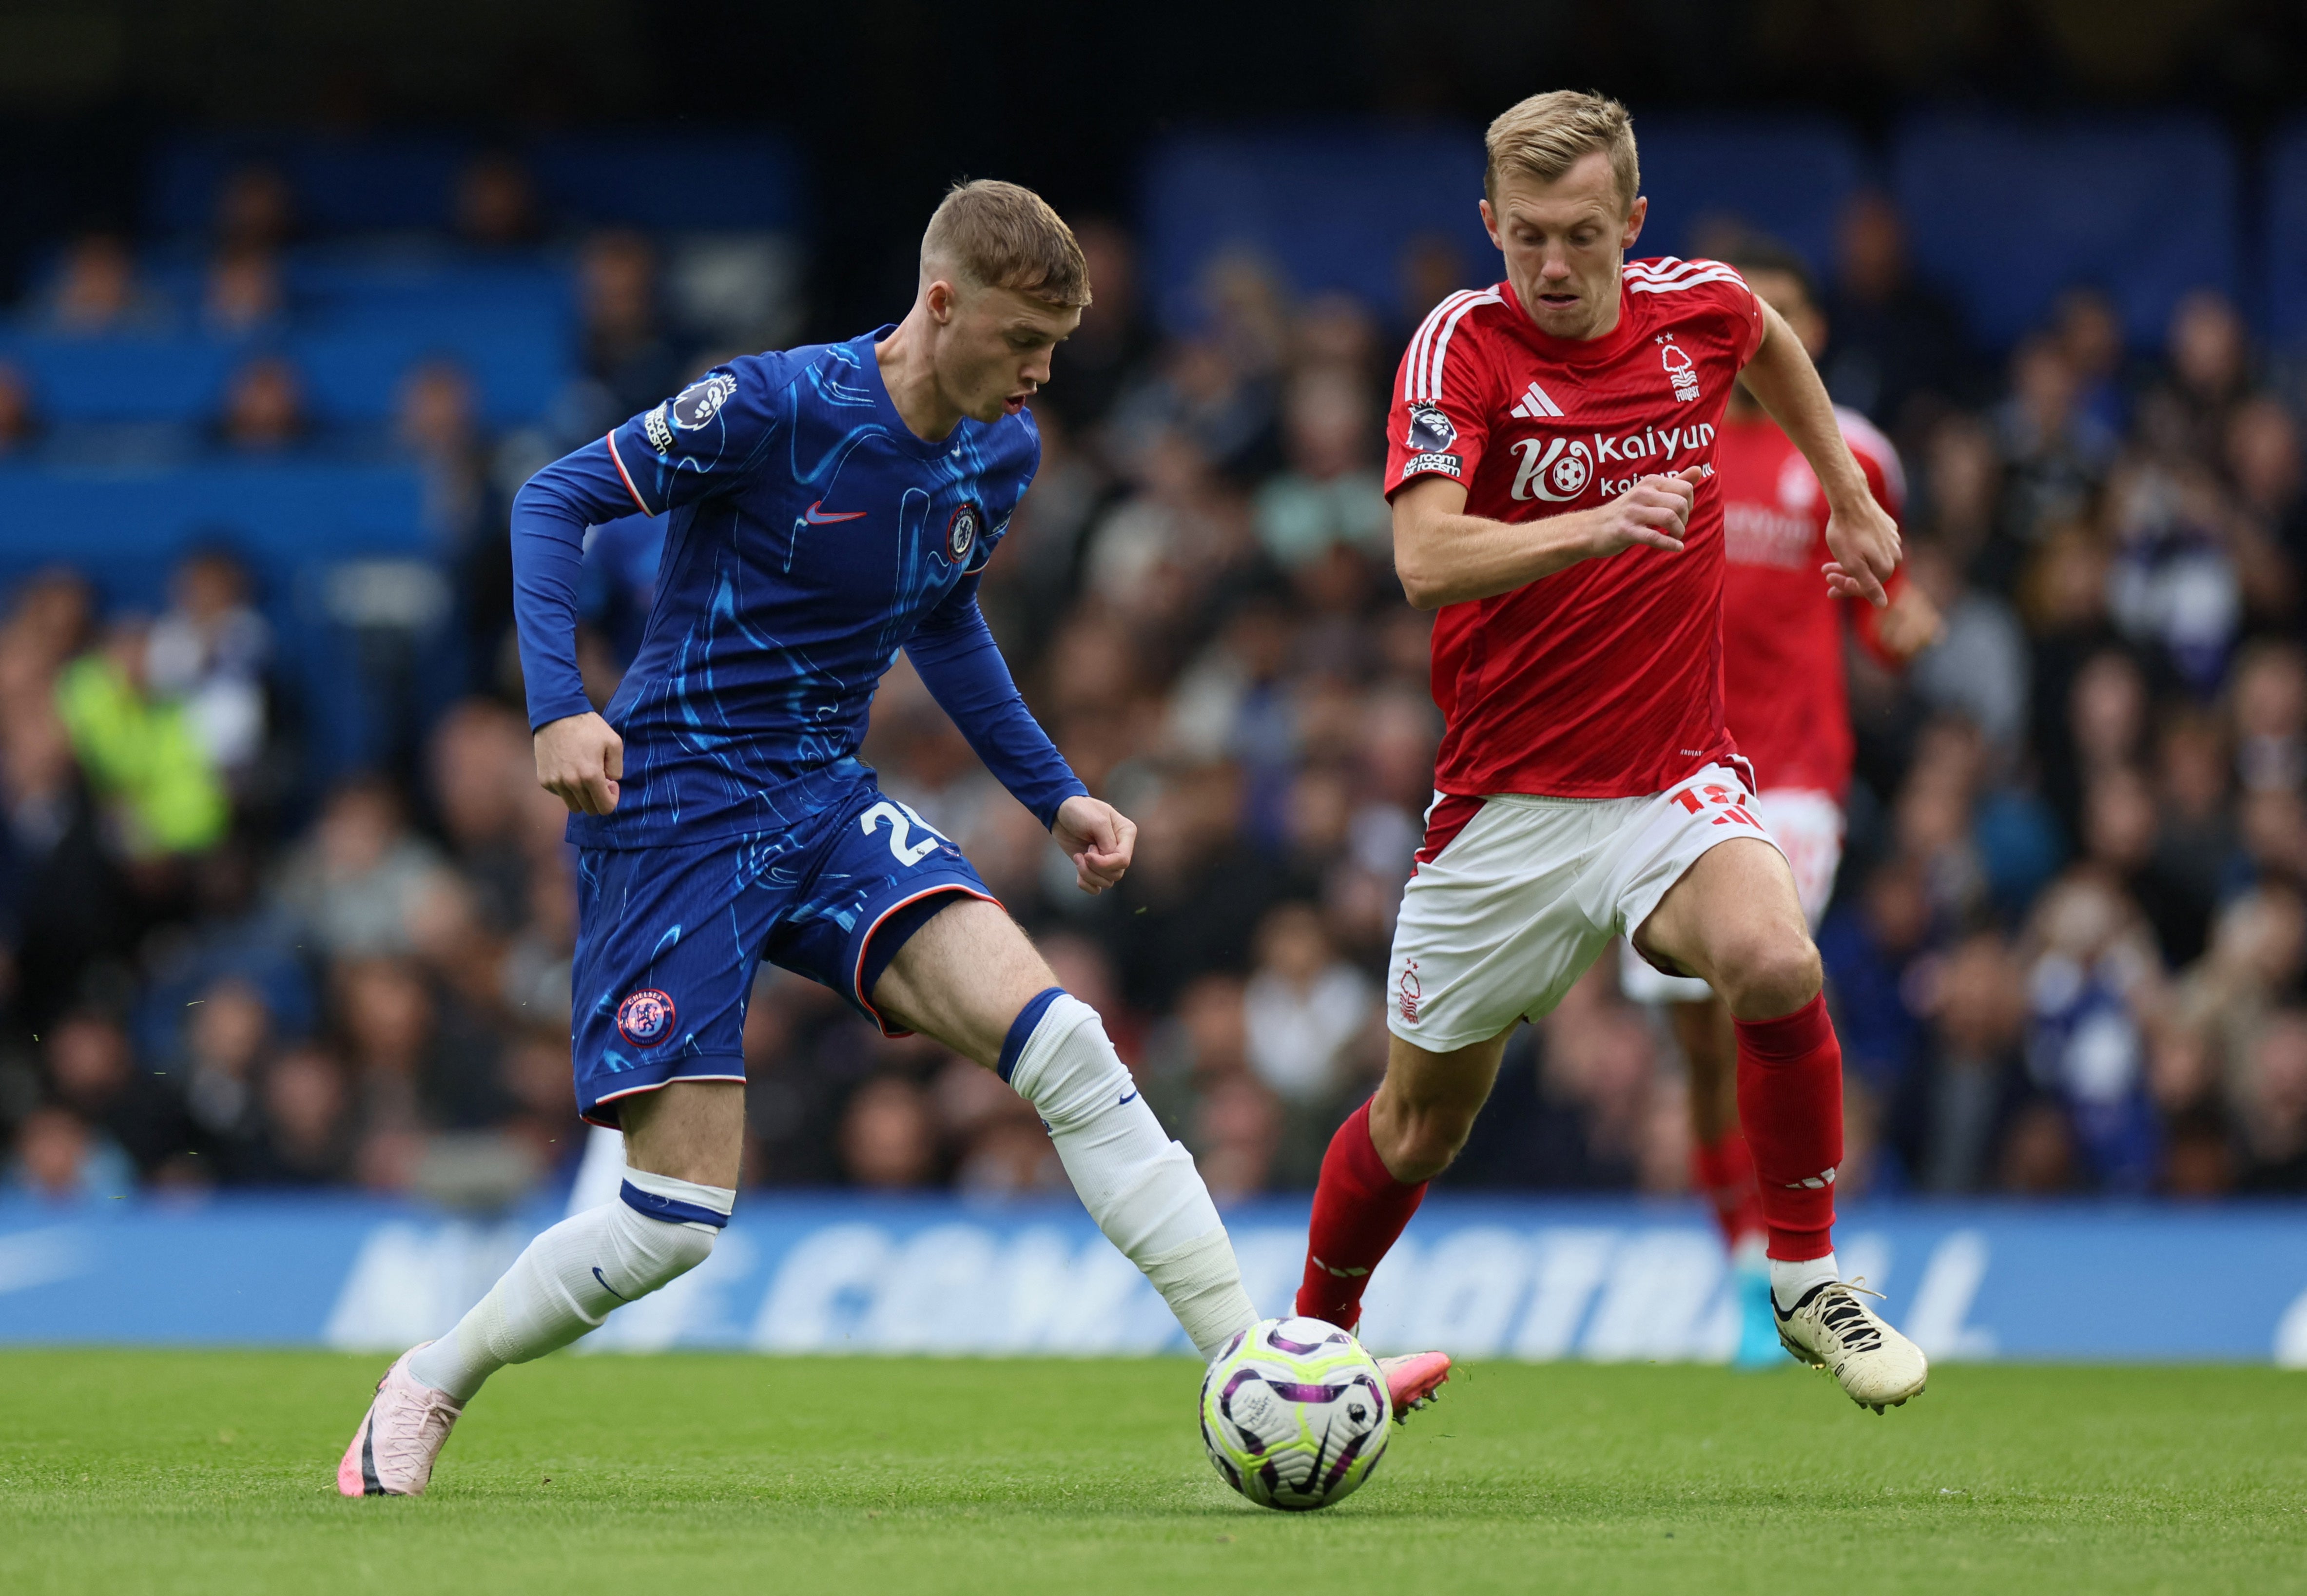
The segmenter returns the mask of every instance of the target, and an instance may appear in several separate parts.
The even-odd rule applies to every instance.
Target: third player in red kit
[[[1882,665],[1896,668],[1937,635],[1941,619],[1926,596],[1896,572],[1886,581],[1887,608],[1830,596],[1816,576],[1825,560],[1828,506],[1815,474],[1792,442],[1741,384],[1729,398],[1714,459],[1724,507],[1724,682],[1728,726],[1760,778],[1754,809],[1786,855],[1808,924],[1814,932],[1831,897],[1844,843],[1844,807],[1854,753],[1843,662],[1847,632]],[[1732,1257],[1741,1325],[1733,1359],[1744,1367],[1769,1367],[1782,1357],[1767,1280],[1764,1225],[1750,1151],[1739,1127],[1735,1091],[1737,1043],[1732,1017],[1703,981],[1664,974],[1622,943],[1621,986],[1630,998],[1662,1004],[1688,1066],[1694,1186],[1710,1200]],[[1814,357],[1823,346],[1824,325],[1803,262],[1780,247],[1753,238],[1742,244],[1732,262],[1753,292],[1776,311]],[[1906,485],[1891,443],[1857,413],[1837,409],[1835,418],[1876,502],[1895,519],[1903,514]]]
[[[1728,265],[1667,258],[1622,262],[1646,219],[1633,128],[1622,105],[1595,96],[1561,91],[1522,101],[1491,124],[1481,216],[1507,267],[1504,282],[1445,298],[1411,341],[1394,392],[1388,468],[1398,571],[1412,604],[1437,609],[1432,688],[1446,721],[1426,840],[1401,908],[1389,974],[1386,1078],[1334,1137],[1317,1186],[1299,1313],[1354,1326],[1367,1280],[1466,1138],[1515,1025],[1546,1014],[1616,935],[1668,974],[1704,977],[1737,1019],[1738,1103],[1759,1178],[1778,1329],[1789,1351],[1831,1370],[1853,1399],[1880,1411],[1923,1389],[1924,1358],[1837,1274],[1832,1248],[1832,1180],[1841,1158],[1840,1053],[1821,996],[1821,967],[1786,859],[1752,803],[1758,784],[1728,730],[1722,653],[1724,520],[1715,466],[1726,403],[1740,374],[1808,461],[1830,508],[1824,588],[1879,605],[1899,554],[1896,526],[1872,497],[1802,343]],[[1432,1353],[1428,1390],[1448,1364]]]

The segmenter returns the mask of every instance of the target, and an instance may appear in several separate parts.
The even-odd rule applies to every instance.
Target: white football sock
[[[1018,1025],[1032,1026],[1021,1044],[1005,1048],[1006,1077],[1042,1118],[1076,1193],[1106,1237],[1149,1277],[1205,1360],[1214,1358],[1235,1334],[1256,1324],[1259,1317],[1243,1288],[1230,1240],[1188,1152],[1167,1136],[1115,1051],[1093,1008],[1058,991],[1034,1020],[1034,1005],[1020,1014]]]
[[[617,1199],[562,1221],[534,1239],[506,1273],[450,1332],[411,1358],[408,1372],[420,1382],[464,1402],[500,1367],[536,1359],[573,1341],[599,1326],[613,1309],[654,1291],[704,1261],[733,1206],[735,1192],[628,1169]]]
[[[1781,1314],[1790,1312],[1806,1292],[1817,1285],[1840,1279],[1835,1254],[1830,1252],[1818,1258],[1798,1261],[1769,1259],[1769,1271],[1773,1298]]]

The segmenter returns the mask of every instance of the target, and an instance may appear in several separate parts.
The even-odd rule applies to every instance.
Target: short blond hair
[[[1582,157],[1597,150],[1607,153],[1624,211],[1629,211],[1640,191],[1639,160],[1630,114],[1620,101],[1599,94],[1565,90],[1534,95],[1508,108],[1491,122],[1486,134],[1485,195],[1495,208],[1501,174],[1511,172],[1549,183],[1558,180]]]
[[[1084,255],[1070,228],[1038,194],[1020,185],[997,180],[962,181],[950,189],[931,219],[922,244],[922,262],[926,271],[933,262],[948,267],[978,286],[1007,288],[1059,305],[1078,308],[1091,304],[1089,275]]]

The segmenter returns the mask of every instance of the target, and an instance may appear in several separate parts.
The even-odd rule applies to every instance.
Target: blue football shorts
[[[578,867],[579,927],[572,973],[573,1060],[579,1112],[591,1123],[617,1126],[617,1101],[678,1079],[743,1081],[742,1028],[757,966],[765,960],[828,986],[892,1036],[905,1035],[872,1008],[870,990],[902,943],[955,894],[997,902],[957,846],[868,781],[845,802],[785,831],[747,834],[685,846],[582,850]]]

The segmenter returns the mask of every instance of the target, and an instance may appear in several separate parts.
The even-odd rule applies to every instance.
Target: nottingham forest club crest
[[[1661,334],[1659,339],[1662,365],[1669,379],[1677,401],[1691,401],[1700,398],[1700,386],[1692,358],[1686,351],[1673,342],[1671,334]]]
[[[966,564],[980,535],[982,513],[973,502],[965,502],[955,509],[949,520],[946,539],[945,553],[954,564]]]

